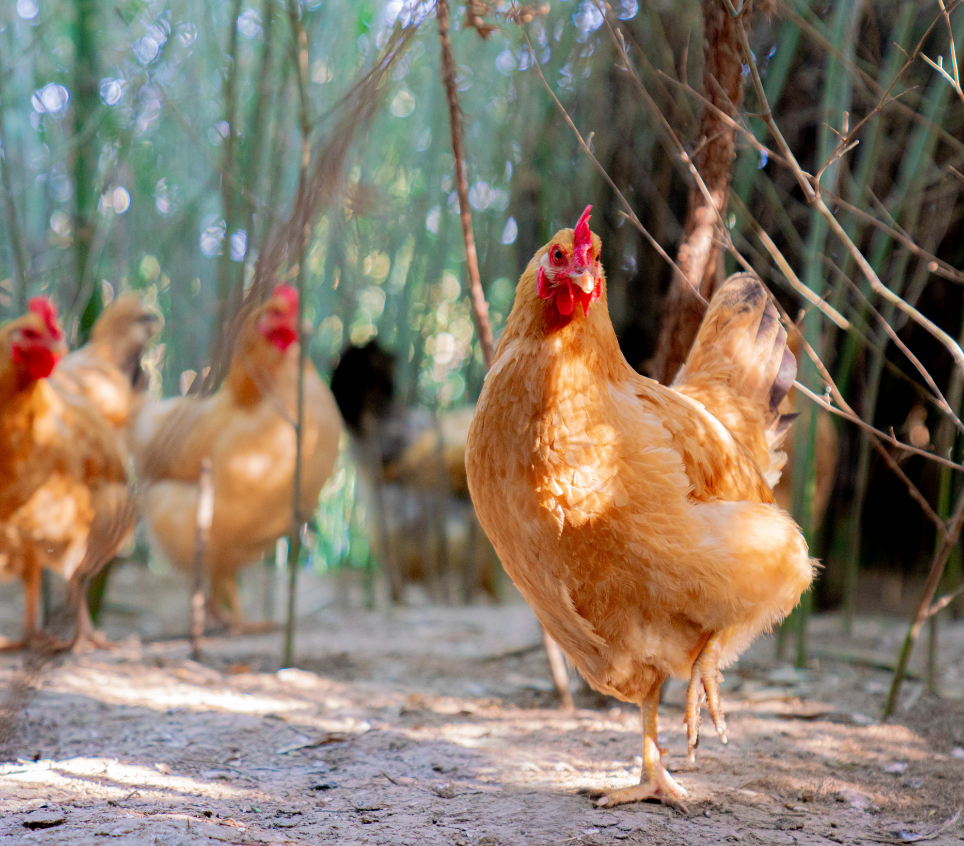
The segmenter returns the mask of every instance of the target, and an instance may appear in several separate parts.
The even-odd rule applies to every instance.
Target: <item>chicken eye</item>
[[[40,336],[40,332],[35,329],[27,327],[22,330],[22,336],[27,340],[32,341],[39,340]]]
[[[562,250],[559,246],[555,246],[551,252],[551,260],[556,264],[562,264],[564,260],[564,254]]]

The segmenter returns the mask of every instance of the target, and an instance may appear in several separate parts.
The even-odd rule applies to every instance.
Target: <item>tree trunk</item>
[[[704,106],[700,126],[700,139],[694,162],[706,189],[695,183],[691,186],[683,239],[676,260],[681,273],[675,273],[665,305],[662,328],[656,352],[653,375],[664,384],[671,382],[683,362],[695,337],[705,309],[696,291],[707,301],[722,278],[721,217],[726,208],[735,153],[735,132],[715,109]],[[734,119],[742,102],[742,63],[735,20],[729,15],[724,0],[703,0],[704,30],[703,96],[718,109]]]

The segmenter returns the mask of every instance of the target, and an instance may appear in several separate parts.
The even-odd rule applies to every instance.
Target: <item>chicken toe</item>
[[[611,807],[621,804],[656,799],[668,804],[679,806],[688,795],[685,789],[678,784],[667,771],[661,761],[662,751],[657,742],[657,711],[659,696],[659,686],[641,704],[643,738],[642,751],[642,770],[639,786],[618,789],[605,794],[596,803],[597,807]]]
[[[695,751],[699,742],[699,731],[701,719],[700,708],[704,696],[713,722],[721,741],[727,744],[726,727],[719,690],[719,686],[723,678],[718,666],[727,637],[726,632],[717,632],[712,635],[699,654],[692,667],[690,682],[687,691],[685,717],[687,732],[688,757],[691,762],[695,760]]]

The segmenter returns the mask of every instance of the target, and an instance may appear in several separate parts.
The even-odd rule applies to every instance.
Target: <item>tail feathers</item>
[[[787,333],[763,285],[754,274],[742,273],[731,276],[713,297],[689,356],[673,384],[675,389],[701,402],[733,435],[756,455],[767,477],[777,479],[785,458],[777,450],[796,414],[780,414],[779,406],[792,386],[796,375],[796,359],[787,344]]]

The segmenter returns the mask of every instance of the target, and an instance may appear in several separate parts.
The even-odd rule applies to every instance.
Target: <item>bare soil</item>
[[[731,742],[724,748],[706,724],[696,764],[685,761],[681,682],[666,686],[659,728],[669,767],[691,794],[684,810],[650,803],[597,811],[592,796],[639,780],[640,719],[634,708],[579,688],[575,714],[558,711],[536,621],[519,600],[492,607],[359,609],[329,580],[307,579],[302,582],[297,667],[280,669],[281,634],[206,639],[201,662],[191,662],[186,640],[128,641],[117,649],[68,658],[45,669],[0,760],[0,844],[445,844],[449,846],[514,846],[518,844],[693,844],[960,843],[964,832],[964,649],[964,624],[949,624],[942,630],[942,698],[926,693],[919,679],[907,681],[901,715],[886,726],[877,721],[890,676],[881,666],[892,660],[903,631],[899,620],[861,619],[854,638],[844,639],[838,618],[818,617],[812,625],[813,666],[803,672],[775,659],[773,640],[761,640],[727,673],[724,698]],[[154,638],[186,629],[186,580],[130,566],[117,573],[106,623],[111,637],[147,632]],[[0,631],[17,632],[19,595],[5,586],[0,603]],[[0,689],[18,677],[22,656],[0,656]]]

